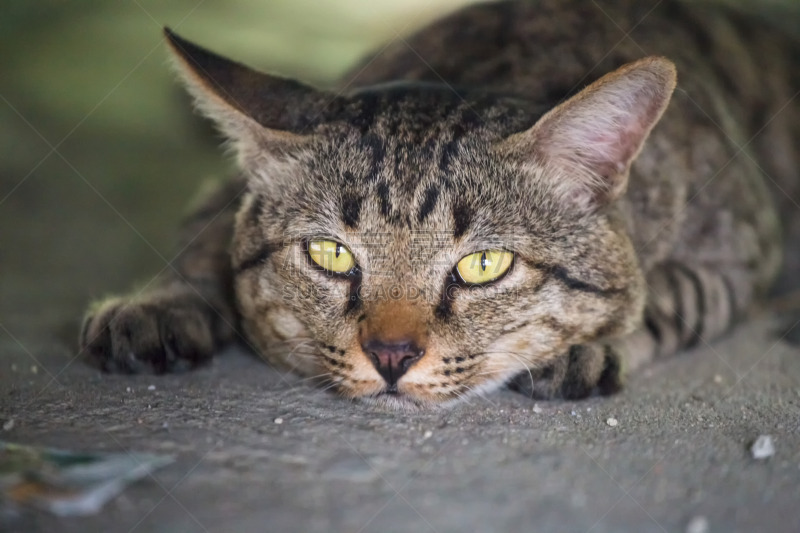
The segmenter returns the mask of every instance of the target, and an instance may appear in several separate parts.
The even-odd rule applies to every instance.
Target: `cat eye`
[[[462,281],[471,285],[478,285],[497,280],[507,272],[513,263],[514,253],[503,250],[484,250],[463,257],[456,265],[456,270]]]
[[[314,263],[327,271],[342,274],[346,274],[353,270],[356,265],[355,260],[350,250],[343,245],[335,241],[329,240],[312,240],[308,242],[308,252],[309,256]]]

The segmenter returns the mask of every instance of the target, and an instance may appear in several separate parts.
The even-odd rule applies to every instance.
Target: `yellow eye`
[[[456,268],[461,279],[468,284],[483,284],[497,279],[507,272],[513,262],[514,254],[511,252],[500,250],[484,250],[463,257],[458,263]]]
[[[328,240],[311,240],[308,245],[308,252],[313,262],[328,271],[336,273],[349,273],[355,266],[355,261],[350,250],[343,245],[334,241]]]

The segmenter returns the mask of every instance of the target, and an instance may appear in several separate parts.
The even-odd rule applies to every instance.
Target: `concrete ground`
[[[637,532],[684,531],[690,520],[705,516],[712,531],[800,531],[800,510],[797,506],[800,481],[800,350],[774,340],[767,322],[750,325],[720,344],[662,364],[636,379],[618,397],[573,403],[533,403],[513,393],[500,393],[445,412],[408,415],[382,411],[341,400],[276,373],[251,356],[235,351],[223,355],[209,368],[189,375],[154,378],[101,375],[73,359],[74,348],[51,334],[51,328],[26,327],[23,320],[4,321],[1,417],[16,420],[13,430],[2,433],[3,439],[75,449],[149,452],[175,455],[176,462],[130,488],[95,517],[60,519],[37,512],[0,526],[5,531],[294,531],[303,532],[434,531],[550,531]],[[771,459],[755,461],[747,449],[759,434],[772,434],[777,451]],[[48,316],[70,318],[68,308],[42,298]],[[619,420],[615,428],[607,424],[609,417]]]
[[[0,532],[167,531],[369,532],[374,531],[576,531],[580,532],[745,531],[800,532],[800,347],[787,343],[785,317],[765,316],[746,325],[721,342],[659,364],[636,376],[622,394],[611,398],[536,404],[511,392],[499,393],[446,411],[417,414],[388,412],[342,400],[289,376],[282,376],[242,350],[231,349],[203,370],[179,376],[143,377],[101,375],[77,358],[75,341],[82,311],[89,299],[128,289],[134,279],[145,283],[171,260],[171,237],[183,206],[202,177],[222,175],[226,167],[206,126],[189,114],[187,102],[170,84],[158,34],[160,22],[185,26],[187,36],[200,40],[228,12],[186,0],[165,6],[153,0],[97,7],[95,3],[8,3],[0,14],[0,56],[0,185],[0,429],[0,440],[80,450],[148,452],[173,455],[176,462],[135,484],[91,518],[60,518],[29,510],[15,517],[0,513]],[[372,21],[406,17],[343,9],[335,15],[352,24],[331,34],[318,29],[332,12],[313,13],[311,2],[274,1],[272,17],[255,18],[253,3],[243,2],[225,23],[230,33],[204,40],[234,55],[241,44],[229,30],[245,24],[285,31],[287,6],[305,5],[309,13],[301,25],[318,48],[284,47],[296,59],[280,67],[289,73],[319,72],[312,51],[340,47],[339,69],[377,39]],[[761,433],[774,437],[775,456],[757,462],[748,448]]]

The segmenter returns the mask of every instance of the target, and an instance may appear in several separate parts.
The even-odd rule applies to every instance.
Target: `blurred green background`
[[[14,331],[30,330],[31,335],[72,315],[76,323],[87,300],[127,289],[136,279],[147,279],[170,261],[176,225],[199,182],[232,171],[210,126],[195,115],[169,67],[161,32],[163,24],[218,52],[257,67],[323,85],[332,84],[341,73],[369,51],[471,0],[119,0],[102,2],[85,0],[4,0],[0,5],[0,320]],[[754,10],[780,21],[797,19],[782,14],[800,5],[796,0],[718,0]]]

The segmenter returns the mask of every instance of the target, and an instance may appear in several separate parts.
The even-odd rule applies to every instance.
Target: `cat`
[[[87,313],[79,344],[90,359],[106,371],[165,373],[197,367],[234,339],[243,339],[270,363],[320,380],[346,397],[407,409],[446,405],[508,384],[536,398],[576,398],[618,392],[626,375],[649,361],[706,343],[722,335],[771,290],[786,290],[799,264],[800,222],[800,105],[800,45],[777,30],[723,8],[673,1],[516,0],[468,6],[397,42],[353,69],[338,90],[320,90],[232,62],[165,30],[179,73],[201,112],[215,121],[234,149],[241,175],[222,184],[185,223],[180,253],[169,280],[142,292],[98,302]]]

